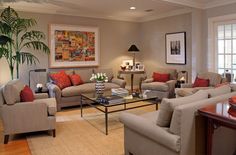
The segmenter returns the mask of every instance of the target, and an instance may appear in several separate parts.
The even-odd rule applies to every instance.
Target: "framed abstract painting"
[[[49,38],[50,52],[50,56],[49,60],[50,68],[55,68],[78,67],[83,67],[98,66],[99,64],[99,57],[100,53],[99,48],[99,29],[96,27],[75,26],[71,25],[65,25],[51,24],[49,30]]]
[[[186,64],[186,32],[178,32],[174,33],[167,33],[165,37],[166,41],[166,63],[169,64],[178,64],[182,65]]]

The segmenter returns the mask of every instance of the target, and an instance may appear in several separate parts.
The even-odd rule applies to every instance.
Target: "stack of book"
[[[129,95],[129,91],[127,89],[121,88],[113,88],[112,90],[111,88],[112,95],[114,95],[124,97]]]

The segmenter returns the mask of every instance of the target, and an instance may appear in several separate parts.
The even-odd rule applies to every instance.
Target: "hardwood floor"
[[[10,143],[6,144],[1,143],[0,146],[0,154],[3,155],[31,155],[28,145],[26,138],[19,140],[10,141],[8,142]]]
[[[0,155],[31,155],[26,138],[24,134],[17,135],[13,137],[11,135],[8,143],[9,144],[3,144],[3,137],[2,133],[3,129],[1,119],[0,122]],[[13,139],[15,140],[12,140]]]

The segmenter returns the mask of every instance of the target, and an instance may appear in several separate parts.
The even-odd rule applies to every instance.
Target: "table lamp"
[[[135,54],[139,52],[139,50],[136,46],[136,45],[133,44],[133,46],[132,44],[128,50],[129,53],[133,53],[133,70],[135,70]]]

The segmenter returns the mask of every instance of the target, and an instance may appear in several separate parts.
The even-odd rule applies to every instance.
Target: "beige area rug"
[[[60,112],[57,113],[56,134],[56,139],[46,133],[40,133],[32,134],[27,136],[27,140],[32,154],[35,155],[85,155],[124,155],[124,144],[123,125],[119,121],[119,113],[109,114],[109,132],[107,136],[104,134],[105,130],[105,125],[104,114],[100,112],[93,108],[86,108],[83,112],[84,116],[82,119],[80,116],[80,108],[71,109]],[[155,111],[155,105],[131,110],[128,111],[139,115],[151,111]],[[141,104],[140,102],[136,104]]]

